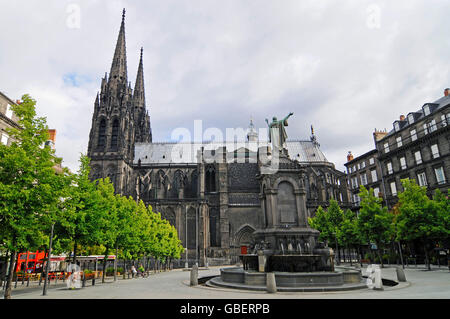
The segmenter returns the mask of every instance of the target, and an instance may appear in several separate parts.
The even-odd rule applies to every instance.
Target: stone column
[[[227,174],[227,163],[219,163],[217,172],[216,176],[219,180],[218,186],[219,190],[220,214],[220,232],[221,248],[229,250],[230,245],[229,223],[228,212],[228,187],[227,183],[228,179]]]
[[[294,190],[296,201],[298,222],[299,227],[306,227],[307,225],[307,218],[308,212],[307,214],[306,199],[306,193],[304,189]]]

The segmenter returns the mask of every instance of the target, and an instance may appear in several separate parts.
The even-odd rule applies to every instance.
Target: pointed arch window
[[[205,181],[205,186],[206,190],[204,190],[208,193],[212,192],[216,192],[216,176],[215,167],[211,165],[206,168]]]
[[[106,144],[106,121],[105,119],[101,119],[99,127],[98,143],[97,145],[99,149],[104,149],[104,148]]]
[[[119,123],[118,119],[114,119],[112,127],[111,144],[111,150],[116,151],[117,151],[118,147],[118,143],[119,127]]]

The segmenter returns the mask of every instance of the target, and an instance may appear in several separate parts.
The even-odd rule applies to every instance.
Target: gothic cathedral
[[[267,145],[258,142],[258,136],[251,122],[244,147],[241,143],[153,143],[149,114],[146,107],[144,84],[143,52],[141,48],[139,65],[134,90],[128,81],[125,33],[125,9],[110,71],[101,81],[101,89],[95,100],[87,154],[91,160],[91,179],[110,177],[116,192],[142,201],[158,212],[176,228],[186,252],[174,267],[194,264],[207,265],[235,263],[239,260],[238,256],[254,246],[252,234],[259,228],[269,225],[297,226],[307,221],[290,215],[289,211],[298,211],[307,216],[312,216],[319,205],[327,206],[330,199],[336,199],[342,207],[350,207],[349,194],[345,173],[336,170],[334,164],[327,161],[314,134],[308,140],[286,140],[286,155],[280,163],[280,171],[272,176],[262,173],[261,149],[268,149]],[[291,209],[278,215],[281,219],[271,218],[271,210],[282,210],[287,207]]]

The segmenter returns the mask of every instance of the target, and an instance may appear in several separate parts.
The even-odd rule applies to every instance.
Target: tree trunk
[[[77,248],[77,243],[75,240],[74,245],[73,255],[74,253],[72,263],[75,264],[76,264]]]
[[[11,253],[10,259],[8,272],[6,286],[4,297],[4,299],[11,299],[11,291],[12,277],[14,272],[16,255],[16,251],[14,249]]]
[[[3,283],[6,279],[7,266],[9,255],[9,250],[7,250],[5,257],[5,262],[4,266],[1,271],[0,280],[0,287],[4,286],[3,285]]]
[[[381,268],[384,268],[383,260],[382,258],[378,244],[377,245],[377,254],[381,264]]]
[[[428,270],[431,270],[431,267],[428,254],[427,244],[425,244],[424,247],[425,255],[426,265]]]

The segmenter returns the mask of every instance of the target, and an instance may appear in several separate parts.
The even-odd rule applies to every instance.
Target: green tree
[[[56,158],[53,150],[48,146],[44,146],[49,136],[45,118],[36,116],[35,102],[29,95],[24,95],[22,99],[23,103],[10,107],[17,116],[20,129],[7,129],[14,142],[9,146],[0,145],[0,214],[1,242],[11,253],[7,284],[4,297],[8,300],[11,296],[11,282],[16,256],[18,252],[41,247],[48,241],[49,223],[53,221],[55,213],[64,189],[60,174],[56,174],[54,166],[60,163],[61,159]]]
[[[339,243],[343,246],[347,248],[347,251],[350,251],[350,249],[360,245],[361,243],[361,239],[357,223],[357,217],[355,213],[348,209],[343,213],[343,219],[340,226],[337,230],[337,238]],[[352,265],[352,259],[350,255],[350,262]]]
[[[398,239],[408,241],[418,241],[423,245],[428,269],[431,269],[429,259],[429,252],[434,248],[434,244],[440,240],[448,238],[450,232],[449,227],[449,206],[448,201],[439,190],[435,192],[434,201],[427,196],[427,189],[416,184],[415,180],[405,179],[402,182],[404,191],[398,195],[399,199],[399,205],[398,209],[400,213],[397,217],[397,235]]]
[[[384,266],[380,252],[380,248],[390,241],[394,233],[393,219],[393,215],[389,213],[387,208],[382,206],[382,199],[373,195],[374,193],[373,189],[368,190],[363,186],[361,186],[359,195],[361,199],[360,208],[357,225],[362,238],[367,243],[376,243],[378,256],[382,267]]]
[[[315,216],[313,217],[308,218],[308,222],[311,228],[318,230],[320,232],[319,239],[321,241],[327,242],[327,243],[332,241],[333,239],[333,235],[332,233],[333,231],[327,217],[327,212],[321,207],[323,206],[319,206],[315,213]]]
[[[340,260],[340,255],[339,248],[337,244],[338,237],[338,231],[341,226],[343,219],[344,214],[342,210],[339,206],[337,201],[331,198],[330,204],[326,212],[320,205],[316,212],[315,217],[308,219],[310,226],[315,229],[319,230],[320,234],[318,239],[326,241],[330,244],[334,246],[338,255],[337,260]]]
[[[84,247],[93,246],[101,243],[102,237],[102,224],[103,219],[98,217],[102,207],[101,195],[97,190],[97,186],[96,182],[91,182],[89,178],[90,169],[89,165],[90,159],[82,154],[80,160],[80,167],[78,172],[75,176],[72,184],[68,192],[68,196],[65,203],[67,213],[64,228],[60,233],[64,233],[73,248],[73,258],[72,262],[75,263],[79,248]]]

